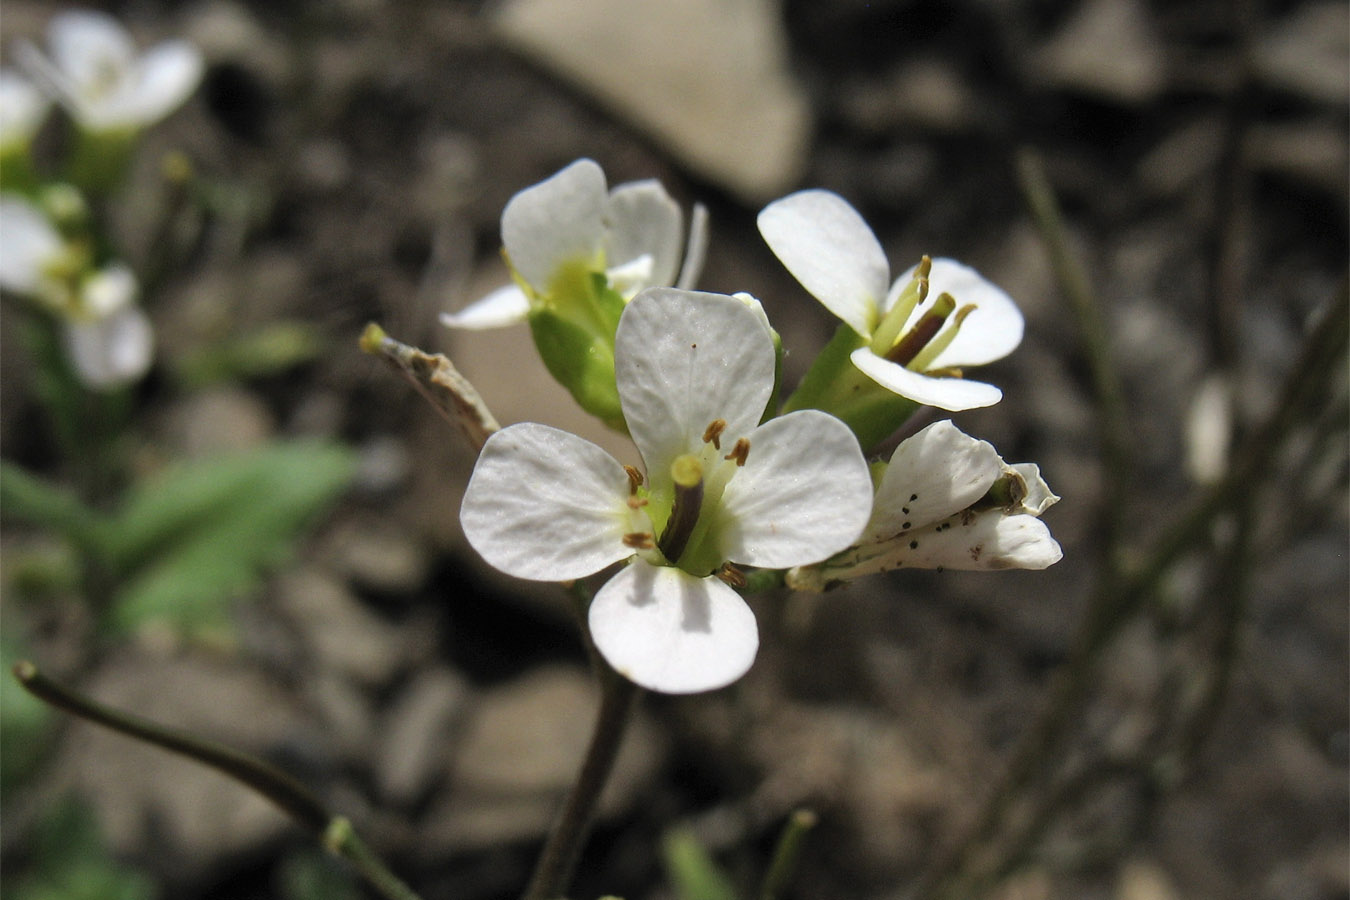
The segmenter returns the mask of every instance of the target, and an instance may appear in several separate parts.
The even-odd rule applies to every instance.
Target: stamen
[[[636,510],[649,505],[649,500],[646,498],[642,498],[630,495],[630,496],[627,500],[627,504],[630,509]]]
[[[677,563],[687,546],[696,526],[703,499],[703,476],[702,465],[697,457],[687,454],[676,458],[671,465],[671,475],[674,486],[674,499],[670,516],[656,545],[670,563]]]
[[[896,341],[915,308],[926,300],[929,292],[929,276],[931,269],[931,259],[925,255],[921,260],[911,278],[873,332],[871,348],[875,354],[884,356]]]
[[[741,437],[737,441],[731,452],[723,458],[727,460],[734,460],[737,466],[745,466],[750,448],[749,438]]]
[[[959,331],[962,323],[977,307],[972,304],[967,304],[958,309],[941,332],[918,354],[908,366],[912,371],[921,372],[926,372],[938,356],[952,343]]]
[[[648,550],[652,549],[656,546],[653,541],[653,535],[649,532],[634,532],[625,534],[622,538],[622,543],[628,547],[639,550]]]
[[[884,354],[886,359],[906,367],[937,334],[946,320],[955,309],[955,301],[950,294],[944,293],[936,299],[933,305],[919,320],[909,332]]]
[[[715,449],[720,450],[720,437],[727,426],[726,419],[718,418],[708,425],[702,437],[702,443],[712,443]]]
[[[635,494],[644,482],[643,475],[637,468],[630,465],[625,465],[623,467],[628,476],[630,485],[629,492],[630,496]]]
[[[715,576],[731,587],[739,589],[744,588],[747,584],[747,580],[744,574],[729,562],[725,562],[715,574]]]

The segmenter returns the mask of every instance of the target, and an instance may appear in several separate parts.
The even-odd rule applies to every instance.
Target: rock
[[[202,459],[218,453],[250,450],[261,447],[272,435],[276,427],[271,412],[257,395],[233,386],[222,386],[191,395],[182,401],[169,413],[167,425],[168,439],[185,458]]]
[[[811,119],[807,103],[789,76],[785,35],[777,3],[772,0],[686,0],[680,3],[635,3],[628,0],[512,0],[500,6],[491,23],[502,39],[543,66],[577,85],[626,120],[649,132],[692,168],[750,202],[763,202],[791,187],[803,172]]]
[[[439,666],[420,672],[395,700],[381,723],[381,738],[376,750],[375,777],[381,795],[391,803],[406,806],[415,803],[444,769],[445,760],[449,757],[456,723],[462,718],[470,690],[463,680],[448,667]]]
[[[318,659],[317,666],[339,672],[359,683],[370,685],[383,685],[407,662],[406,641],[402,632],[365,607],[343,583],[328,575],[315,570],[301,568],[280,577],[276,586],[277,605],[280,611],[294,620],[297,629]]]
[[[1271,83],[1315,100],[1334,105],[1343,110],[1350,96],[1350,13],[1343,2],[1302,3],[1278,22],[1272,30],[1262,32],[1259,41],[1254,42],[1255,60],[1258,71]]]
[[[202,765],[89,724],[74,723],[56,761],[53,790],[75,790],[93,805],[103,830],[114,849],[125,853],[152,846],[168,849],[159,863],[167,867],[199,858],[213,858],[255,850],[291,827],[285,815],[259,794]],[[273,756],[288,746],[311,741],[316,726],[299,710],[294,698],[276,682],[229,659],[203,656],[153,657],[142,646],[113,656],[80,689],[105,704],[259,755]],[[295,772],[302,781],[311,773]]]
[[[1115,895],[1116,900],[1178,900],[1180,895],[1166,872],[1155,862],[1140,860],[1132,860],[1124,864],[1119,872]]]
[[[370,516],[348,520],[335,527],[326,539],[324,555],[333,570],[364,588],[388,594],[412,594],[425,583],[430,561],[427,549],[414,533],[395,520]]]
[[[459,741],[443,805],[432,811],[421,829],[425,851],[435,854],[448,845],[460,851],[543,835],[583,761],[598,704],[598,690],[590,676],[577,669],[559,666],[536,670],[512,682],[484,692]],[[661,764],[662,753],[652,728],[637,710],[630,724],[600,807],[601,816],[612,816],[632,806],[639,792]]]
[[[1067,24],[1045,45],[1034,54],[1031,65],[1033,75],[1049,86],[1076,90],[1129,104],[1143,103],[1157,96],[1165,86],[1165,63],[1159,38],[1152,32],[1149,13],[1138,0],[1089,0],[1080,6]]]

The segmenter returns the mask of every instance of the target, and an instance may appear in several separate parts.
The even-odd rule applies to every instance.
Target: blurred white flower
[[[0,152],[8,151],[12,148],[25,148],[41,126],[50,107],[50,100],[20,74],[8,69],[0,69]]]
[[[961,367],[988,363],[1006,356],[1022,341],[1024,318],[1009,296],[966,265],[947,259],[926,260],[890,283],[887,257],[871,229],[847,201],[828,190],[806,190],[770,203],[758,216],[759,230],[774,253],[805,289],[854,330],[864,343],[850,355],[854,366],[887,390],[925,405],[955,411],[993,405],[1003,397],[998,387],[961,378]]]
[[[790,570],[786,584],[797,589],[817,590],[866,575],[902,568],[977,570],[1044,569],[1062,559],[1062,551],[1039,516],[1060,499],[1052,493],[1035,464],[1006,465],[992,445],[965,435],[948,420],[932,424],[898,445],[877,487],[871,519],[857,544],[819,564]]]
[[[142,378],[153,360],[154,337],[150,321],[135,303],[139,288],[135,276],[125,265],[115,264],[93,271],[86,250],[65,240],[42,212],[18,195],[0,195],[0,287],[24,296],[61,318],[65,329],[65,343],[69,359],[79,379],[92,389],[112,389]]]
[[[517,283],[500,288],[456,313],[443,313],[440,320],[449,327],[472,329],[494,328],[525,321],[532,309],[566,306],[577,301],[562,294],[575,289],[578,275],[601,274],[625,302],[648,286],[692,287],[701,270],[706,244],[706,214],[700,205],[694,208],[688,239],[684,240],[682,211],[656,179],[621,184],[608,191],[603,169],[591,159],[580,159],[540,183],[516,193],[506,205],[500,223],[504,252]]]
[[[197,87],[204,70],[204,60],[195,46],[185,40],[168,40],[140,54],[125,27],[104,12],[72,11],[58,14],[50,21],[47,32],[49,56],[28,42],[19,46],[20,62],[32,78],[71,114],[81,127],[91,132],[136,131],[157,122],[179,107]]]

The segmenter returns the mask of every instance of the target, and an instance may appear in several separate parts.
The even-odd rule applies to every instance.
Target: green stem
[[[760,892],[760,900],[776,900],[783,892],[796,870],[805,836],[814,828],[818,821],[817,815],[809,809],[798,809],[791,814],[781,833]]]
[[[625,731],[641,689],[606,666],[602,679],[602,698],[590,744],[577,779],[550,831],[522,900],[552,900],[563,895],[572,878],[583,847],[593,824],[600,797],[611,772]]]
[[[46,677],[31,662],[21,661],[13,667],[14,676],[30,694],[59,709],[127,736],[194,760],[232,778],[266,797],[303,827],[318,837],[331,852],[347,860],[387,900],[421,900],[418,896],[391,872],[361,840],[344,817],[334,816],[310,790],[293,777],[267,762],[224,745],[126,713],[104,706]]]

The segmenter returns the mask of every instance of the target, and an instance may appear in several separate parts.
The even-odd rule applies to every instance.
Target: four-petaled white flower
[[[839,420],[816,410],[798,411],[760,423],[774,385],[775,349],[761,314],[741,298],[655,287],[638,294],[624,310],[616,336],[616,375],[623,411],[645,467],[645,475],[579,437],[538,423],[515,424],[492,436],[482,450],[464,499],[460,518],[470,544],[494,567],[523,579],[555,581],[578,579],[625,559],[631,561],[595,594],[588,619],[595,645],[615,669],[638,684],[672,694],[716,689],[738,679],[752,664],[759,643],[753,612],[724,579],[736,581],[734,564],[781,569],[823,560],[853,544],[869,519],[872,490],[869,470],[854,436]]]
[[[902,567],[972,570],[1044,569],[1062,559],[1062,550],[1038,516],[1060,499],[1050,491],[1035,464],[1007,465],[990,443],[970,438],[946,420],[935,423],[899,444],[877,487],[872,515],[857,545],[818,565],[797,568],[787,575],[789,587],[818,591],[832,584]]]
[[[12,148],[26,148],[42,124],[50,106],[49,99],[27,80],[17,73],[8,69],[0,69],[0,151],[7,151]]]
[[[20,61],[29,74],[63,106],[82,128],[92,132],[135,131],[159,121],[181,105],[196,88],[204,72],[204,60],[195,46],[184,40],[167,40],[140,54],[127,30],[107,13],[87,11],[70,11],[54,16],[47,29],[49,57],[30,44],[19,45]]]
[[[29,298],[63,319],[67,354],[79,379],[89,387],[104,391],[138,380],[149,368],[153,355],[153,329],[148,319],[135,302],[139,287],[133,273],[121,263],[93,272],[83,251],[65,240],[41,212],[19,196],[0,196],[0,287]]]
[[[1023,319],[1013,300],[974,270],[950,259],[936,259],[911,269],[890,284],[887,257],[871,229],[846,200],[826,190],[806,190],[770,203],[758,216],[759,230],[774,253],[803,287],[855,331],[864,343],[851,354],[853,365],[882,387],[919,403],[953,411],[993,405],[1003,397],[998,387],[960,378],[960,367],[984,364],[1006,356],[1022,341]]]
[[[542,182],[516,193],[504,208],[501,223],[503,247],[517,283],[500,288],[456,313],[442,313],[441,320],[446,326],[469,329],[494,328],[524,321],[533,308],[549,308],[560,291],[571,289],[579,278],[594,273],[605,274],[610,287],[626,301],[648,286],[692,287],[701,269],[706,245],[706,214],[701,206],[695,206],[682,263],[681,246],[684,240],[682,211],[655,179],[624,183],[608,191],[602,168],[590,159],[578,160]]]

